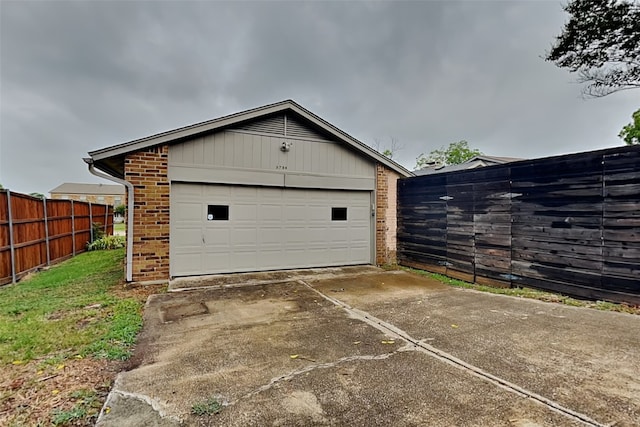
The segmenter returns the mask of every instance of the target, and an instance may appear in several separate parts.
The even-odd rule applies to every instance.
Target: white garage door
[[[177,276],[329,266],[363,264],[371,263],[371,220],[370,191],[315,190],[242,186],[171,183],[171,219],[170,254],[171,276]]]

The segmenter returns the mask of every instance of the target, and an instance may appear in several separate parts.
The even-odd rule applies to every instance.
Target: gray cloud
[[[396,159],[412,168],[416,155],[463,138],[490,155],[537,157],[620,145],[617,133],[640,104],[640,95],[632,91],[586,102],[580,98],[580,87],[572,82],[574,77],[541,59],[566,19],[558,2],[208,2],[2,2],[0,6],[0,104],[0,183],[15,190],[45,192],[65,181],[95,182],[80,160],[88,151],[290,97],[367,144],[393,137],[405,146]]]

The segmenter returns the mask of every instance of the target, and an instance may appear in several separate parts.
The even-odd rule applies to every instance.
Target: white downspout
[[[105,174],[95,169],[93,163],[93,159],[89,158],[85,158],[84,161],[88,164],[89,172],[94,175],[123,185],[127,188],[128,197],[127,206],[127,228],[126,232],[127,240],[126,265],[126,282],[132,282],[133,241],[134,226],[133,224],[134,204],[134,186],[128,181]]]

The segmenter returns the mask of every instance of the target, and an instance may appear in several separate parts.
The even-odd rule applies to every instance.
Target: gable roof
[[[69,194],[103,195],[125,195],[125,187],[122,185],[96,184],[78,183],[64,183],[49,191],[49,193],[54,194],[60,193]]]
[[[218,131],[250,121],[282,112],[291,112],[304,119],[318,129],[359,152],[364,156],[383,164],[401,175],[406,177],[414,175],[412,172],[368,146],[291,100],[287,100],[271,104],[199,123],[179,128],[105,148],[89,152],[95,166],[113,176],[123,178],[124,159],[127,154],[135,152],[159,145],[177,143],[197,135]]]

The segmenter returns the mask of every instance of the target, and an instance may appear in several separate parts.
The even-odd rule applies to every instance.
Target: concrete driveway
[[[359,267],[247,275],[222,276],[196,282],[179,282],[172,286],[193,289],[151,296],[145,311],[145,325],[135,354],[140,366],[119,375],[97,424],[102,426],[247,425],[298,426],[302,425],[413,426],[640,426],[640,317],[489,294],[448,287],[434,281],[403,272],[387,272],[371,267]],[[192,406],[213,397],[224,405],[219,414],[192,416]]]

